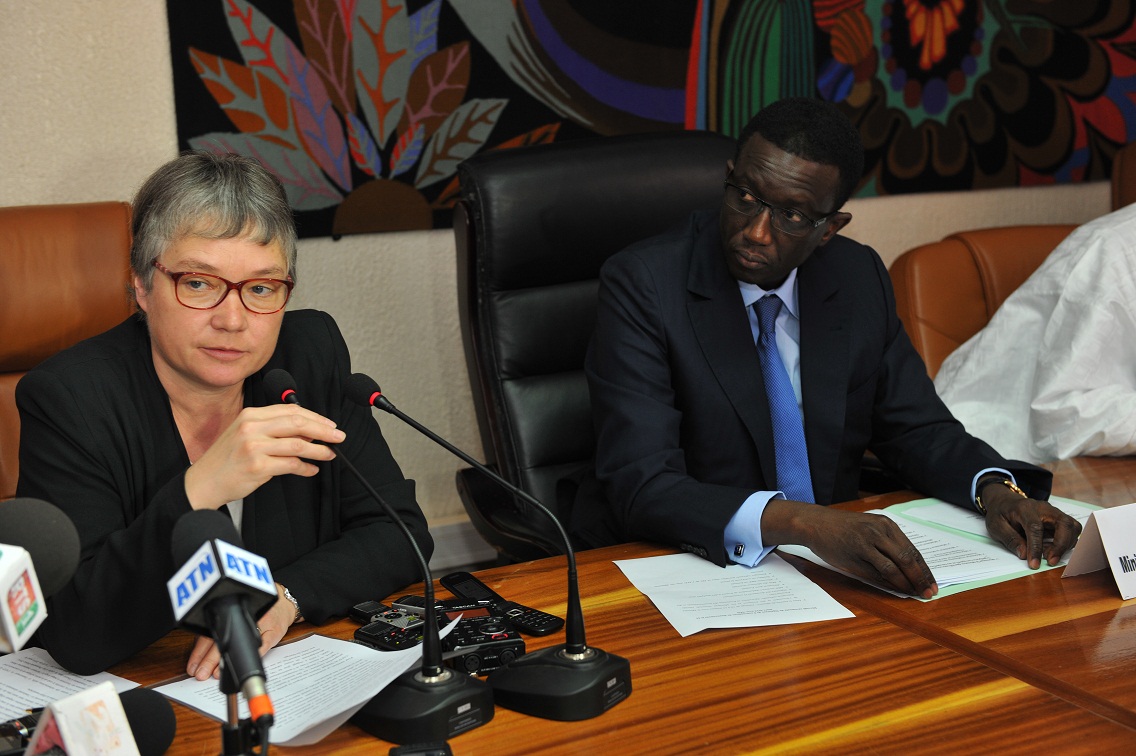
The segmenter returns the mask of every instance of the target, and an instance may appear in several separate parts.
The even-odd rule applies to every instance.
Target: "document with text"
[[[782,559],[771,553],[755,568],[732,564],[723,568],[691,553],[614,561],[634,587],[650,599],[681,636],[685,637],[708,628],[731,628],[782,625],[854,617],[852,613]]]
[[[108,673],[100,673],[89,676],[83,676],[72,673],[59,666],[45,649],[39,648],[27,648],[18,652],[0,656],[0,723],[22,717],[28,709],[45,707],[49,704],[108,681],[112,682],[118,694],[139,686],[136,682]]]
[[[317,635],[312,635],[272,649],[264,658],[267,686],[275,708],[275,723],[269,732],[272,745],[309,745],[317,742],[342,724],[383,688],[420,659],[421,646],[390,652],[378,651],[359,644]],[[164,695],[219,721],[225,721],[227,714],[227,697],[220,692],[218,680],[199,681],[194,678],[188,678],[154,688]],[[240,717],[246,719],[249,715],[246,701],[240,696]]]
[[[912,501],[869,512],[888,517],[895,522],[923,556],[939,586],[939,593],[932,600],[988,585],[1033,574],[1024,561],[987,535],[984,518],[979,514],[939,500],[929,498]],[[1054,496],[1051,503],[1083,524],[1096,506]],[[828,564],[810,550],[801,546],[779,546],[778,551],[794,555],[862,581],[868,582]],[[1071,549],[1058,564],[1051,567],[1043,561],[1040,571],[1063,566],[1071,553]],[[927,601],[878,586],[873,586],[897,596]]]

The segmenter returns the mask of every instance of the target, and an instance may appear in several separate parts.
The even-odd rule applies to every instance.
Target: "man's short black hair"
[[[738,138],[738,148],[735,161],[746,143],[755,133],[783,151],[812,162],[837,166],[840,177],[836,207],[832,211],[838,210],[851,197],[862,175],[864,163],[863,145],[858,131],[845,115],[832,103],[814,98],[787,98],[772,103],[761,110],[746,124]]]

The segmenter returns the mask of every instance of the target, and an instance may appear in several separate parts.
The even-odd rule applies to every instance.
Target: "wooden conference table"
[[[598,718],[577,722],[556,722],[528,717],[497,706],[493,721],[450,740],[454,754],[591,753],[975,753],[1108,753],[1136,745],[1136,600],[1122,601],[1109,573],[1105,571],[1063,580],[1058,569],[928,602],[897,598],[793,557],[785,557],[854,613],[853,619],[775,627],[709,630],[682,639],[646,598],[631,586],[611,560],[673,553],[641,542],[579,553],[578,566],[589,644],[631,660],[632,695]],[[1085,459],[1054,463],[1054,494],[1109,507],[1136,501],[1136,458]],[[478,575],[502,596],[564,616],[565,559],[552,558],[482,571]],[[192,639],[179,631],[111,671],[149,686],[182,672]],[[220,751],[219,724],[175,703],[179,729],[170,754],[214,754]],[[314,746],[276,750],[288,753],[385,753],[389,746],[348,723]],[[872,497],[840,506],[862,510],[886,506],[916,497],[907,492]],[[321,634],[349,639],[357,625],[345,620],[318,628]],[[529,651],[563,641],[563,632],[544,638],[525,638]],[[297,625],[289,637],[312,631],[312,626]]]

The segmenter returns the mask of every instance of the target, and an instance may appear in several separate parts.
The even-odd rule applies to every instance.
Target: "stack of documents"
[[[689,553],[614,562],[638,590],[645,594],[683,637],[710,628],[769,626],[844,618],[855,616],[820,588],[772,553],[753,568],[733,564],[723,568]],[[983,516],[936,499],[922,499],[871,512],[891,518],[919,550],[940,586],[936,598],[1032,574],[1026,563],[987,535]],[[1054,496],[1049,502],[1084,525],[1098,507]],[[804,546],[781,546],[777,550],[795,555],[841,573]],[[1040,570],[1053,569],[1043,561]],[[887,591],[908,599],[914,597]],[[1067,555],[1057,566],[1065,565]]]
[[[987,535],[984,518],[978,514],[936,499],[921,499],[870,512],[888,517],[897,524],[923,556],[939,587],[937,598],[1034,573],[1025,562]],[[1049,502],[1084,525],[1091,513],[1098,507],[1054,496]],[[844,574],[848,574],[829,565],[808,549],[800,546],[779,546],[779,551],[795,555]],[[1053,569],[1043,559],[1040,570]],[[1064,566],[1070,552],[1054,567]],[[898,596],[909,597],[904,594],[888,591]]]

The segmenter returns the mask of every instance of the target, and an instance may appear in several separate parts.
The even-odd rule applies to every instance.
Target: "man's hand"
[[[283,638],[295,618],[296,608],[284,595],[282,585],[276,583],[277,600],[271,607],[256,623],[261,634],[259,653],[262,657]],[[211,637],[198,636],[187,663],[186,673],[200,680],[206,680],[211,676],[219,680],[220,673],[220,652]]]
[[[929,599],[938,593],[938,585],[919,552],[895,523],[884,516],[844,511],[818,505],[774,499],[766,506],[762,519],[762,536],[766,543],[800,544],[807,547],[832,566],[887,588]]]
[[[1047,502],[1021,497],[1004,485],[996,484],[986,486],[983,490],[982,501],[987,510],[985,521],[989,535],[1019,557],[1026,560],[1030,569],[1037,569],[1043,556],[1050,566],[1057,564],[1066,551],[1076,543],[1082,529],[1080,523]]]

